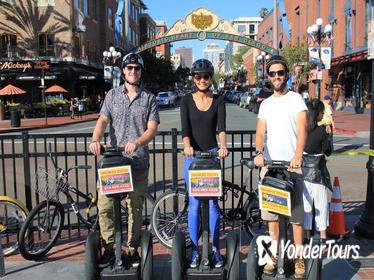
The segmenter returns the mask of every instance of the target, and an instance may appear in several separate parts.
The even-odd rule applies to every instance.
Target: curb
[[[354,136],[357,134],[357,131],[353,130],[349,130],[345,129],[336,128],[335,131],[338,134],[344,134]]]
[[[87,122],[94,121],[98,119],[93,118],[91,119],[80,120],[79,122],[64,123],[54,124],[47,125],[47,127],[44,125],[31,126],[15,128],[6,128],[4,129],[0,128],[0,134],[5,133],[19,132],[31,130],[41,129],[46,128],[50,128],[57,127],[65,125],[82,123]]]

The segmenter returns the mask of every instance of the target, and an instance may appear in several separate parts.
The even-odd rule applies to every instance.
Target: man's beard
[[[273,83],[271,83],[271,87],[273,91],[283,92],[286,89],[287,85],[287,80],[284,80],[283,83],[282,82],[279,86],[275,87]]]

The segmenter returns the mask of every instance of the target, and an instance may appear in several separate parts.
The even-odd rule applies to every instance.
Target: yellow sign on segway
[[[289,216],[291,216],[291,200],[290,193],[287,191],[281,190],[277,188],[261,185],[260,184],[258,188],[259,192],[259,202],[261,210],[265,210],[279,214]]]
[[[220,197],[222,193],[222,181],[221,170],[189,170],[189,195],[197,197]]]
[[[132,192],[133,190],[133,185],[132,174],[130,164],[125,166],[121,166],[105,168],[98,169],[99,184],[100,190],[103,195],[123,193]]]

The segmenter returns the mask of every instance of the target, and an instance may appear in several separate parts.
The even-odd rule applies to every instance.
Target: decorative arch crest
[[[235,29],[229,21],[222,19],[220,20],[217,15],[204,8],[199,8],[186,16],[184,20],[179,20],[173,24],[173,25],[165,35],[150,41],[140,46],[136,49],[136,52],[141,52],[159,45],[165,44],[178,41],[198,39],[198,40],[203,41],[207,39],[230,41],[243,44],[252,47],[262,50],[273,55],[279,52],[275,49],[258,41],[240,35]]]

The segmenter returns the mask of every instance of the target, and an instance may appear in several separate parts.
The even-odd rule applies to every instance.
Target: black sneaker
[[[214,251],[213,256],[213,261],[215,268],[219,268],[223,267],[224,263],[221,255],[219,251]]]
[[[138,252],[138,251],[135,250],[133,254],[130,254],[130,261],[132,265],[132,267],[138,267],[140,264],[141,258]]]
[[[191,255],[191,261],[190,266],[191,268],[195,268],[199,265],[200,259],[199,254],[197,250],[192,250]]]
[[[112,248],[110,249],[105,249],[104,253],[100,260],[98,265],[100,269],[101,268],[105,268],[112,264],[115,258],[114,251],[114,249]]]

